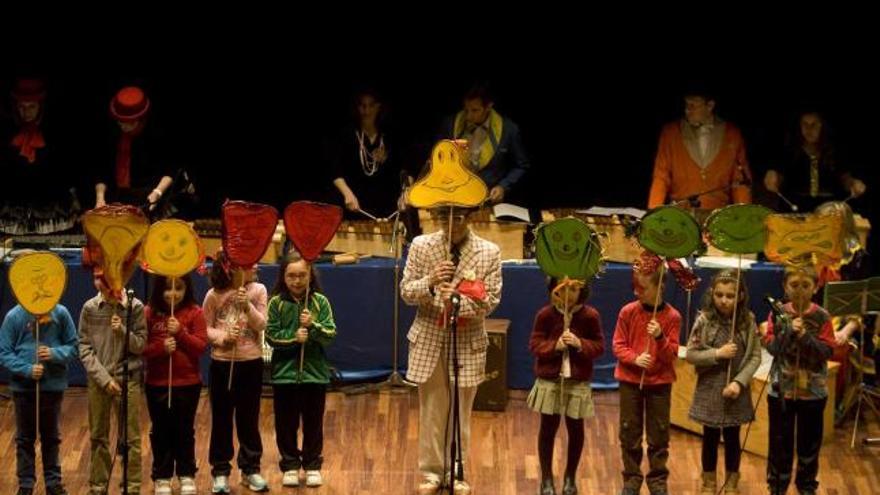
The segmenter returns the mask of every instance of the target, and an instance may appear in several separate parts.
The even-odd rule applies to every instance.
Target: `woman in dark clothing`
[[[12,127],[1,134],[3,141],[0,150],[0,169],[3,177],[0,188],[0,231],[11,234],[45,234],[71,229],[80,209],[71,185],[69,170],[59,157],[57,143],[49,132],[46,120],[46,91],[42,81],[35,79],[19,79],[12,91]]]
[[[777,168],[768,170],[765,175],[764,186],[771,193],[780,193],[798,207],[799,211],[806,212],[811,211],[822,202],[834,200],[843,200],[849,197],[858,197],[865,193],[866,189],[864,182],[853,176],[846,163],[841,161],[829,137],[830,132],[826,120],[816,111],[806,111],[799,114],[797,128]]]

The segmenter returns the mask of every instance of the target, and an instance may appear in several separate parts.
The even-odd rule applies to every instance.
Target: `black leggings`
[[[740,431],[741,427],[737,426],[721,428],[716,428],[705,426],[703,428],[702,459],[702,467],[704,472],[712,472],[716,471],[718,452],[717,452],[722,433],[724,438],[725,460],[725,466],[726,472],[738,472],[741,458]]]
[[[543,479],[552,477],[552,472],[554,441],[561,419],[561,415],[553,415],[541,414],[541,419],[538,445],[539,457]],[[565,477],[575,477],[584,444],[584,419],[574,419],[566,416],[566,426],[569,440],[567,454],[567,463],[565,471]]]

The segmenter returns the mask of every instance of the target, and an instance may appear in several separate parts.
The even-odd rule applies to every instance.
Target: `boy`
[[[669,472],[666,466],[668,455],[671,397],[671,385],[675,381],[674,362],[677,358],[681,317],[677,309],[657,298],[658,291],[663,291],[659,269],[646,273],[635,264],[633,274],[634,292],[638,299],[627,304],[620,310],[613,338],[613,350],[618,362],[614,373],[620,384],[620,439],[624,468],[624,485],[621,495],[638,495],[645,479],[651,495],[668,495],[667,481]],[[643,428],[647,434],[648,452],[650,469],[646,478],[641,471]],[[655,315],[654,303],[659,300]]]

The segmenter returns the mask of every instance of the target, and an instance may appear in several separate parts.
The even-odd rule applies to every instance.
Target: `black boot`
[[[539,492],[539,495],[556,495],[553,479],[551,476],[550,478],[546,478],[542,479]]]
[[[577,487],[575,482],[575,478],[572,476],[564,476],[564,482],[562,491],[562,495],[577,495],[578,493]]]

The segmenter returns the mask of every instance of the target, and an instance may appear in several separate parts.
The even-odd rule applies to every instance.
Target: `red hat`
[[[13,98],[17,101],[42,101],[45,97],[45,87],[43,81],[38,79],[18,79],[11,93]]]
[[[137,120],[144,116],[149,108],[150,102],[141,88],[130,86],[119,90],[113,99],[110,104],[110,111],[114,118],[120,121],[132,121]]]

